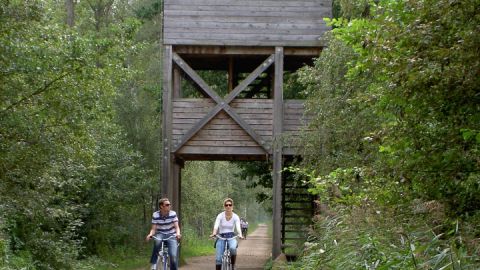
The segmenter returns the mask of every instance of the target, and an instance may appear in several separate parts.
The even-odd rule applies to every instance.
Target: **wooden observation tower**
[[[305,123],[302,119],[304,113],[303,100],[283,99],[283,80],[285,72],[290,72],[312,62],[313,58],[318,57],[324,45],[323,34],[329,29],[322,18],[331,17],[332,7],[331,0],[164,0],[163,41],[164,45],[163,62],[163,135],[162,186],[164,194],[172,199],[175,209],[180,210],[180,192],[181,170],[184,160],[271,160],[273,164],[273,236],[272,257],[276,257],[281,253],[284,240],[285,215],[282,211],[284,188],[281,172],[284,158],[295,155],[295,148],[282,138],[294,136]],[[205,71],[225,72],[225,89],[218,91],[210,86],[201,75]],[[196,93],[186,95],[184,88],[187,82],[194,87]]]

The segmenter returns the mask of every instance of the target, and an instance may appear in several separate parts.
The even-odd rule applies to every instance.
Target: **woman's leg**
[[[225,244],[225,240],[218,239],[217,243],[216,244],[216,254],[215,263],[218,267],[219,264],[221,267],[223,253],[224,253]]]
[[[231,263],[234,270],[234,268],[236,260],[237,249],[238,243],[236,239],[230,239],[228,243],[229,248],[231,257]]]
[[[238,243],[236,239],[230,239],[229,241],[228,239],[228,244],[231,255],[236,255],[237,251]]]

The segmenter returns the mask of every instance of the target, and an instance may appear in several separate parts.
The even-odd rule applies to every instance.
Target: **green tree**
[[[314,186],[310,191],[322,194],[323,202],[328,202],[333,210],[322,204],[312,237],[318,239],[309,248],[304,259],[294,267],[301,265],[302,269],[337,268],[401,269],[408,268],[477,269],[479,261],[469,255],[477,253],[478,247],[469,240],[475,238],[479,214],[478,207],[480,195],[478,154],[480,117],[479,102],[479,38],[475,33],[479,18],[476,14],[479,4],[475,1],[385,1],[369,2],[369,15],[353,15],[350,20],[338,18],[332,20],[334,27],[328,50],[324,51],[314,67],[302,69],[299,76],[309,94],[307,106],[314,119],[302,142],[306,147],[303,168]]]
[[[80,253],[95,253],[102,249],[126,243],[125,235],[133,228],[141,226],[140,221],[143,215],[144,200],[138,200],[145,192],[148,169],[142,168],[143,158],[128,144],[122,130],[116,122],[117,114],[114,105],[118,88],[131,78],[132,71],[126,64],[127,51],[135,49],[131,36],[136,30],[135,21],[127,21],[110,29],[109,36],[101,37],[88,32],[85,26],[85,12],[77,4],[78,28],[67,27],[55,1],[6,1],[1,4],[0,46],[2,50],[1,64],[0,119],[0,208],[2,212],[2,262],[13,268],[23,267],[10,258],[23,258],[24,264],[32,264],[39,269],[70,269]],[[114,230],[120,232],[103,244],[104,237],[114,235]],[[104,233],[95,236],[95,230]],[[93,247],[92,242],[102,244]],[[102,226],[93,227],[100,222]]]
[[[333,32],[330,48],[321,57],[315,68],[303,70],[300,76],[310,93],[309,110],[316,116],[311,127],[316,136],[308,136],[306,152],[307,160],[320,175],[327,175],[337,168],[363,167],[361,175],[366,176],[375,173],[373,177],[379,185],[400,183],[413,196],[445,201],[458,214],[478,209],[478,142],[476,138],[479,129],[478,90],[478,76],[474,75],[478,70],[478,38],[474,35],[475,7],[474,1],[451,3],[447,1],[396,1],[381,1],[376,5],[371,5],[372,18],[351,20],[336,19],[332,22],[338,27]]]

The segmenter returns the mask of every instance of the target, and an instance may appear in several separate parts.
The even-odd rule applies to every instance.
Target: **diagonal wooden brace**
[[[177,151],[189,140],[197,133],[211,120],[221,111],[223,110],[247,132],[267,153],[271,153],[271,149],[259,135],[233,110],[229,104],[236,97],[251,83],[273,63],[274,63],[274,54],[269,57],[250,74],[223,100],[215,91],[211,90],[204,80],[181,58],[178,54],[174,53],[173,60],[185,73],[189,75],[192,80],[197,83],[204,93],[214,100],[218,104],[198,122],[181,138],[180,142],[173,146],[173,152]]]

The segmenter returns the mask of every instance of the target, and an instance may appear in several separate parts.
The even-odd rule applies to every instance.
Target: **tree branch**
[[[3,114],[10,110],[14,107],[30,99],[35,96],[43,93],[49,90],[50,86],[51,86],[56,82],[62,79],[79,70],[82,67],[78,67],[69,72],[65,73],[61,75],[53,80],[47,83],[42,87],[38,89],[29,95],[22,98],[16,102],[13,103],[9,106],[0,112],[0,114]]]

